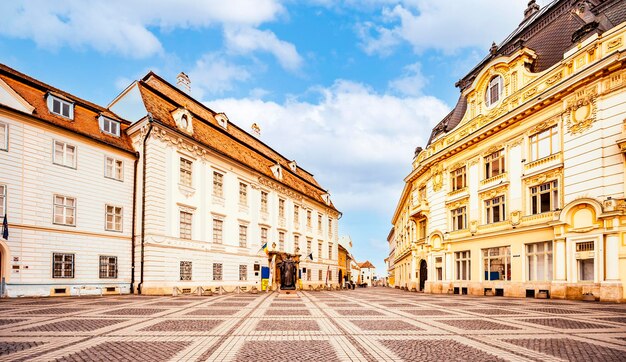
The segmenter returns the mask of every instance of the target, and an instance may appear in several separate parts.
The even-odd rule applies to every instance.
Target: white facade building
[[[134,83],[111,103],[110,108],[135,123],[128,130],[135,148],[139,151],[137,199],[137,226],[135,242],[136,260],[135,279],[137,287],[143,294],[167,294],[175,290],[194,293],[209,290],[261,289],[261,267],[268,266],[268,257],[261,249],[266,242],[269,249],[301,256],[300,273],[301,287],[306,288],[337,283],[337,223],[339,212],[334,208],[327,192],[318,185],[312,175],[230,122],[224,114],[214,112],[154,74],[150,73],[141,80]],[[313,260],[306,257],[312,253]]]
[[[360,273],[361,284],[366,284],[370,287],[371,287],[374,280],[376,274],[375,271],[375,267],[371,262],[367,261],[366,261],[362,263],[359,263]]]
[[[8,239],[0,238],[0,273],[3,294],[10,297],[25,296],[71,295],[97,293],[129,293],[131,278],[131,250],[130,245],[132,230],[134,170],[135,154],[124,131],[128,125],[118,117],[105,109],[61,91],[0,64],[0,181],[0,219],[7,215],[9,234]]]

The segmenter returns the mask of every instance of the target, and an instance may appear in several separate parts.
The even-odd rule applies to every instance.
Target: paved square
[[[227,294],[204,297],[185,296],[168,297],[117,296],[113,297],[17,299],[0,299],[0,361],[272,361],[562,361],[626,361],[626,305],[566,301],[420,294],[385,288],[367,288],[350,291],[318,292],[300,292],[297,298],[283,298],[276,293],[246,294]]]

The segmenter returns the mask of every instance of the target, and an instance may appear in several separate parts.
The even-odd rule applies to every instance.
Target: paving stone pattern
[[[626,361],[626,305],[567,301],[423,294],[386,288],[365,288],[347,291],[299,292],[297,297],[285,297],[275,293],[245,294],[225,294],[202,297],[192,296],[124,296],[73,298],[0,299],[0,361],[329,361],[591,361]]]

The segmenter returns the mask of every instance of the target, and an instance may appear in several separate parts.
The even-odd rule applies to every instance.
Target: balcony
[[[508,173],[503,173],[480,181],[480,188],[482,189],[487,188],[489,187],[508,180]]]
[[[415,216],[420,213],[424,213],[430,211],[429,206],[427,201],[425,200],[417,200],[411,203],[410,212],[410,216]]]
[[[556,165],[562,164],[562,153],[559,152],[543,158],[533,161],[526,163],[524,166],[525,173],[532,173],[536,172],[552,167]]]

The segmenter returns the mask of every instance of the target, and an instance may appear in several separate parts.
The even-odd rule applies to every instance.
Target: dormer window
[[[172,116],[175,122],[177,127],[181,130],[189,134],[193,134],[192,117],[191,113],[187,109],[183,108],[179,108],[172,112]]]
[[[47,104],[50,112],[57,115],[73,120],[74,112],[74,104],[71,102],[60,98],[53,95],[49,94],[47,100]]]
[[[297,170],[297,164],[295,160],[290,162],[289,161],[289,166],[291,170],[291,171],[296,172]]]
[[[282,169],[281,165],[277,163],[277,164],[271,167],[272,172],[275,178],[282,180],[283,176]]]
[[[215,115],[215,118],[217,122],[222,128],[227,129],[228,123],[228,117],[223,113],[219,113]]]
[[[485,95],[485,103],[488,108],[499,102],[501,97],[503,88],[502,85],[502,77],[499,75],[492,78],[489,83]]]
[[[99,120],[100,128],[102,131],[111,135],[118,137],[120,136],[120,122],[113,120],[103,116],[100,116]]]

